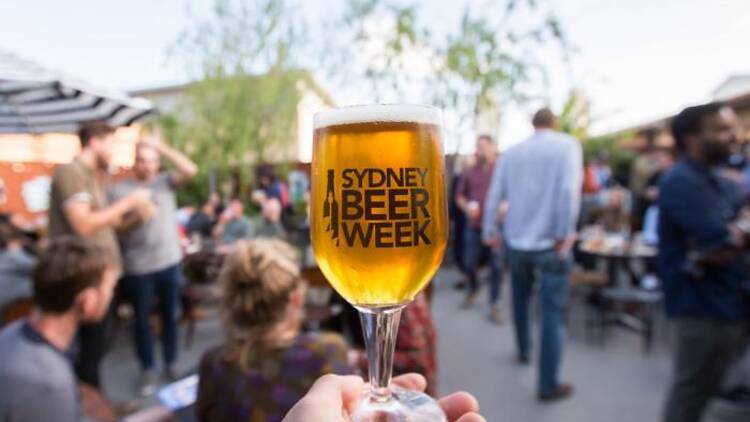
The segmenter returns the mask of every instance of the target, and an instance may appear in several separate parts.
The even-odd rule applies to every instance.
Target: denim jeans
[[[154,367],[154,349],[150,321],[150,314],[152,309],[155,291],[158,299],[158,309],[161,317],[162,327],[162,343],[163,359],[167,365],[172,364],[177,358],[177,348],[178,326],[177,315],[181,283],[181,274],[179,265],[174,265],[162,270],[142,275],[126,275],[123,280],[125,292],[133,306],[135,315],[134,334],[136,350],[142,369],[149,370]]]
[[[489,281],[490,289],[490,304],[497,304],[501,297],[502,259],[500,251],[495,250],[485,245],[482,241],[481,234],[482,230],[481,227],[474,227],[471,223],[467,222],[464,231],[464,249],[463,253],[464,261],[464,269],[468,279],[470,292],[476,292],[478,289],[477,273],[479,269],[482,256],[486,255],[491,269]]]
[[[513,313],[517,346],[520,358],[527,359],[530,354],[529,315],[529,303],[533,293],[535,282],[539,282],[541,312],[540,357],[538,385],[538,393],[543,396],[555,392],[559,385],[559,369],[562,356],[565,332],[564,321],[564,309],[567,303],[569,262],[566,258],[560,257],[554,250],[534,251],[522,251],[508,248],[512,282]]]

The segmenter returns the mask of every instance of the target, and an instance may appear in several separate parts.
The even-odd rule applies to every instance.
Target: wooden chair
[[[587,341],[592,341],[597,331],[599,334],[598,339],[603,338],[602,325],[598,322],[600,318],[600,306],[598,298],[602,289],[608,286],[610,283],[609,275],[606,271],[588,270],[581,268],[574,268],[570,273],[569,278],[571,297],[580,299],[585,306],[584,317],[584,334]],[[569,317],[568,312],[566,312],[566,319]]]
[[[33,298],[20,298],[12,301],[3,306],[0,310],[0,326],[6,325],[12,322],[25,317],[31,313],[33,306]]]
[[[81,401],[82,412],[88,417],[98,421],[107,422],[114,422],[118,420],[118,413],[111,401],[98,389],[85,383],[78,383],[79,393]]]
[[[183,311],[181,320],[186,326],[184,344],[185,348],[191,348],[197,322],[205,317],[207,312],[200,305],[215,303],[219,296],[219,290],[216,281],[223,263],[224,256],[210,251],[203,251],[185,257],[182,266],[186,281],[181,297]]]
[[[607,273],[603,271],[577,269],[573,269],[570,274],[569,278],[571,287],[581,287],[583,286],[591,288],[601,288],[607,286],[609,282],[609,278]]]
[[[306,280],[310,287],[320,287],[331,288],[331,287],[327,279],[318,266],[312,266],[310,267],[306,267],[301,270],[301,277]]]

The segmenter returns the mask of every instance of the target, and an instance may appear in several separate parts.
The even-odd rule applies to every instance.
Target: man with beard
[[[750,304],[742,286],[747,277],[742,258],[747,236],[740,228],[747,225],[741,222],[742,197],[738,185],[716,173],[718,168],[725,164],[729,155],[729,146],[736,141],[737,117],[731,108],[720,102],[686,108],[672,120],[672,133],[682,157],[660,182],[659,269],[664,288],[666,312],[676,323],[674,374],[663,417],[664,422],[699,422],[707,403],[717,391],[724,373],[741,345],[744,322],[750,314]]]
[[[182,258],[176,213],[176,189],[195,177],[198,171],[198,166],[186,156],[158,139],[146,137],[137,145],[133,176],[126,178],[114,187],[110,193],[111,197],[116,200],[126,197],[136,190],[145,188],[150,190],[155,208],[153,217],[119,233],[124,266],[123,288],[135,310],[134,332],[137,354],[143,372],[137,390],[143,397],[152,394],[156,388],[154,348],[150,319],[154,296],[158,298],[158,307],[161,318],[161,333],[164,364],[163,373],[168,380],[173,380],[176,375],[174,366],[177,356],[177,346],[178,328],[177,311],[181,282],[180,262]],[[174,170],[161,172],[161,160],[162,156],[173,165]]]
[[[110,250],[117,259],[115,267],[120,272],[121,266],[114,228],[121,224],[127,213],[146,213],[150,206],[150,192],[145,189],[138,189],[114,203],[109,204],[106,199],[105,190],[108,169],[115,139],[113,128],[103,122],[91,122],[82,125],[79,131],[81,146],[80,154],[70,163],[58,167],[53,174],[50,190],[49,225],[49,236],[53,238],[69,235],[91,238]],[[79,343],[79,351],[76,363],[76,373],[80,380],[96,388],[100,388],[99,365],[104,355],[107,325],[106,320],[82,325],[78,333]]]

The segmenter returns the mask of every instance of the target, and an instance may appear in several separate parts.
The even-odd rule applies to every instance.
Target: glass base
[[[429,396],[421,392],[404,389],[391,385],[390,389],[392,394],[391,399],[381,402],[376,400],[369,394],[364,396],[351,416],[353,422],[447,422],[447,418],[437,402]]]

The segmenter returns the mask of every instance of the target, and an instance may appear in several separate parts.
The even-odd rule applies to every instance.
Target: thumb
[[[457,420],[456,422],[486,422],[486,421],[481,415],[472,412],[464,415]]]
[[[317,380],[306,395],[296,404],[284,418],[284,422],[298,422],[343,420],[344,415],[351,412],[364,386],[364,382],[360,377],[352,376],[325,375]]]

